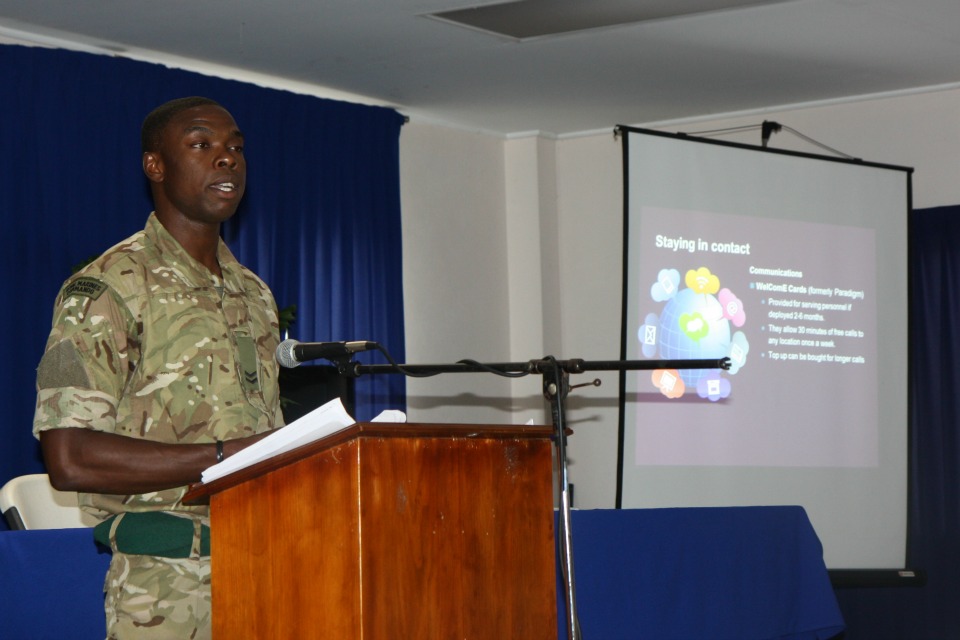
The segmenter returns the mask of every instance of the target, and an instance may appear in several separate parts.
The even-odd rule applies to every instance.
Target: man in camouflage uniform
[[[108,638],[145,640],[211,637],[208,508],[180,503],[188,484],[199,480],[201,471],[282,425],[274,350],[279,342],[277,307],[269,289],[254,273],[240,265],[219,237],[220,225],[233,215],[244,192],[246,173],[242,136],[229,112],[204,98],[186,98],[161,105],[146,118],[142,132],[143,168],[151,186],[155,207],[143,230],[116,245],[65,283],[56,301],[52,332],[38,370],[34,432],[40,440],[52,484],[62,490],[79,491],[81,506],[104,519],[97,536],[110,544],[114,552],[105,585]]]

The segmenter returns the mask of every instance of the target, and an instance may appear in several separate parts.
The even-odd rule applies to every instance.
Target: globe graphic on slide
[[[660,315],[659,330],[659,341],[660,357],[664,359],[719,359],[727,356],[730,348],[731,337],[729,320],[723,316],[723,311],[720,303],[714,295],[705,293],[698,293],[688,288],[679,291],[665,306]],[[695,388],[699,380],[711,371],[708,369],[687,369],[679,371],[686,386]],[[688,331],[684,331],[682,322],[687,324]]]

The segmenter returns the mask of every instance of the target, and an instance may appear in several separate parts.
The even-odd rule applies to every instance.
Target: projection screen
[[[803,505],[824,547],[824,558],[829,569],[891,569],[905,566],[907,505],[907,214],[910,207],[912,169],[621,127],[624,163],[624,276],[622,357],[627,360],[730,357],[730,370],[631,371],[622,375],[618,506],[625,507]]]

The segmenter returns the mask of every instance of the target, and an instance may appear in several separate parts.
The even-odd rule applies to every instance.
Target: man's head
[[[160,106],[146,118],[142,129],[143,169],[151,184],[157,214],[165,224],[176,221],[210,224],[219,224],[233,215],[245,190],[246,162],[243,153],[243,136],[229,112],[214,101],[206,98],[193,97],[175,100]]]

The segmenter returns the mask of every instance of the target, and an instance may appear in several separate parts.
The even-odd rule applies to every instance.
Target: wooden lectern
[[[214,640],[329,639],[358,640],[557,639],[557,623],[551,427],[359,423],[316,442],[191,489],[186,501],[210,500],[213,631]]]

